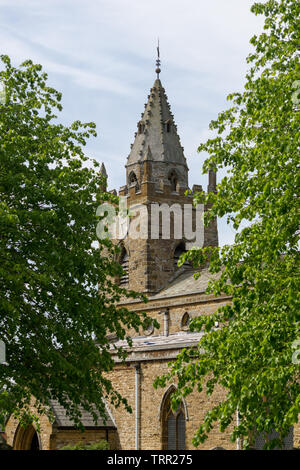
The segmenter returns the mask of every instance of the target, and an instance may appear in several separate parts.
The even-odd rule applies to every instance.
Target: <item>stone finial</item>
[[[105,182],[103,182],[100,186],[102,192],[106,192],[107,190],[107,177],[108,177],[106,169],[104,163],[102,162],[99,173],[104,179],[105,177]]]
[[[210,192],[216,192],[216,171],[215,167],[211,167],[209,170],[208,177],[208,186],[207,191]]]
[[[103,161],[100,168],[100,174],[105,177],[107,178],[108,174],[107,176],[107,172],[104,164]]]
[[[159,79],[159,75],[161,71],[160,66],[161,65],[160,58],[159,41],[159,39],[158,39],[157,54],[156,67],[157,79]]]

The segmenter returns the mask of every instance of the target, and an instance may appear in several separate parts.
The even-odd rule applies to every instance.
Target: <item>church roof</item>
[[[125,362],[133,363],[147,361],[157,361],[161,359],[166,360],[176,359],[180,350],[186,348],[197,347],[199,342],[205,333],[203,332],[197,332],[182,331],[167,336],[161,335],[141,336],[132,338],[132,346],[129,346],[126,340],[120,340],[111,344],[111,352],[116,363],[121,363],[123,360],[118,355],[116,348],[120,348],[120,347],[128,353]]]
[[[191,269],[184,270],[178,271],[175,276],[171,279],[165,287],[156,294],[150,297],[149,300],[155,299],[186,295],[200,293],[204,293],[208,287],[209,281],[217,279],[220,275],[219,273],[215,274],[211,274],[208,270],[208,268],[201,269],[201,273],[198,279],[195,279],[194,276],[195,271]]]
[[[82,415],[81,420],[84,427],[88,429],[95,428],[116,428],[113,418],[110,411],[106,405],[107,420],[105,424],[104,421],[100,416],[96,425],[93,419],[92,414],[80,407],[79,408]],[[55,419],[55,423],[58,428],[63,428],[74,429],[74,424],[72,420],[67,415],[66,410],[57,400],[51,399],[50,403]]]
[[[163,335],[140,336],[132,338],[132,346],[128,346],[127,340],[120,340],[114,343],[112,347],[122,347],[123,349],[130,350],[134,351],[135,353],[142,352],[149,352],[153,350],[181,349],[181,348],[194,346],[197,345],[204,334],[203,332],[198,332],[194,333],[187,331],[180,331],[180,332],[173,334],[167,336]]]
[[[127,166],[147,159],[159,162],[167,162],[181,164],[187,167],[186,161],[180,141],[173,115],[171,111],[165,91],[159,78],[157,78],[148,96],[148,100],[145,105],[145,109],[141,116],[141,120],[138,123],[138,131],[135,135],[135,139],[128,157]]]

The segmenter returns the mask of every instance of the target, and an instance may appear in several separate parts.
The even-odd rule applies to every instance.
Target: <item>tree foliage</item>
[[[205,390],[209,396],[217,384],[222,386],[226,392],[222,401],[207,413],[194,438],[195,447],[206,440],[213,425],[218,424],[222,432],[233,422],[232,440],[243,437],[245,449],[250,445],[255,432],[264,434],[267,448],[279,446],[293,424],[297,422],[300,406],[299,360],[295,345],[300,344],[299,301],[299,256],[298,252],[299,232],[299,114],[300,92],[299,87],[300,3],[295,0],[270,0],[263,3],[254,3],[251,9],[254,15],[265,15],[264,32],[250,40],[255,49],[247,58],[250,68],[243,93],[234,93],[228,96],[233,105],[210,124],[210,129],[217,131],[217,136],[201,144],[198,150],[209,154],[204,165],[206,173],[210,167],[229,171],[217,187],[217,193],[199,194],[196,200],[213,204],[206,216],[206,224],[213,218],[226,216],[238,231],[233,245],[220,248],[193,249],[186,256],[198,267],[208,260],[210,272],[219,274],[218,279],[210,283],[208,292],[218,296],[223,293],[233,297],[231,304],[219,309],[214,315],[199,317],[192,322],[191,329],[195,331],[207,330],[196,349],[183,351],[166,375],[157,379],[155,385],[163,385],[169,380],[178,379],[178,389],[173,399],[174,404],[194,390]],[[274,429],[280,434],[277,440],[268,438]],[[213,328],[216,319],[223,326],[218,329]],[[240,425],[236,424],[236,409],[239,413]]]
[[[95,124],[76,121],[68,127],[58,123],[55,112],[62,110],[60,93],[47,85],[47,75],[29,59],[18,68],[13,67],[8,56],[1,56],[3,64],[0,79],[3,85],[0,106],[0,336],[6,345],[7,365],[0,364],[0,421],[12,413],[24,421],[33,419],[29,411],[30,397],[35,397],[39,411],[45,410],[50,398],[59,400],[76,424],[80,424],[79,404],[92,413],[95,419],[100,414],[105,415],[103,397],[117,407],[122,402],[129,411],[127,401],[116,392],[105,374],[114,367],[109,350],[108,334],[112,333],[123,340],[129,328],[137,329],[148,324],[146,317],[115,306],[122,295],[135,296],[119,288],[114,282],[114,278],[121,275],[122,269],[115,260],[116,249],[108,239],[96,241],[96,207],[104,200],[116,203],[118,198],[109,194],[102,194],[103,181],[98,171],[98,164],[94,161],[87,166],[83,148],[88,138],[96,135]]]

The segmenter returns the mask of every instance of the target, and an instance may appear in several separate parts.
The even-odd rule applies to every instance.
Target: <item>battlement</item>
[[[172,187],[170,182],[163,182],[157,183],[150,181],[144,180],[140,185],[137,183],[129,185],[124,185],[119,188],[118,196],[127,196],[128,198],[136,200],[140,197],[141,199],[145,196],[151,196],[155,198],[159,201],[161,199],[170,199],[170,202],[174,202],[178,199],[185,199],[187,203],[191,202],[195,194],[199,192],[205,193],[203,190],[202,185],[193,185],[192,190],[190,188],[182,187],[178,184],[175,191]],[[115,189],[109,192],[116,194]]]

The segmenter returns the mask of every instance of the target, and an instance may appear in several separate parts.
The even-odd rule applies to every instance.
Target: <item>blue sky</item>
[[[125,164],[141,113],[155,78],[156,44],[159,36],[162,66],[161,80],[166,90],[190,170],[189,185],[200,184],[207,188],[207,176],[202,174],[202,166],[205,156],[197,154],[197,148],[200,142],[211,136],[208,126],[211,119],[228,106],[226,97],[230,92],[242,90],[247,68],[246,57],[252,48],[249,42],[252,35],[262,30],[263,20],[250,12],[251,0],[121,0],[0,0],[0,54],[9,54],[15,66],[29,58],[42,65],[49,77],[49,84],[63,93],[63,111],[58,118],[66,125],[77,119],[96,122],[98,137],[90,141],[86,147],[87,155],[105,163],[108,173],[110,189],[118,188],[125,183]],[[223,219],[219,224],[220,244],[233,242],[234,233]]]

